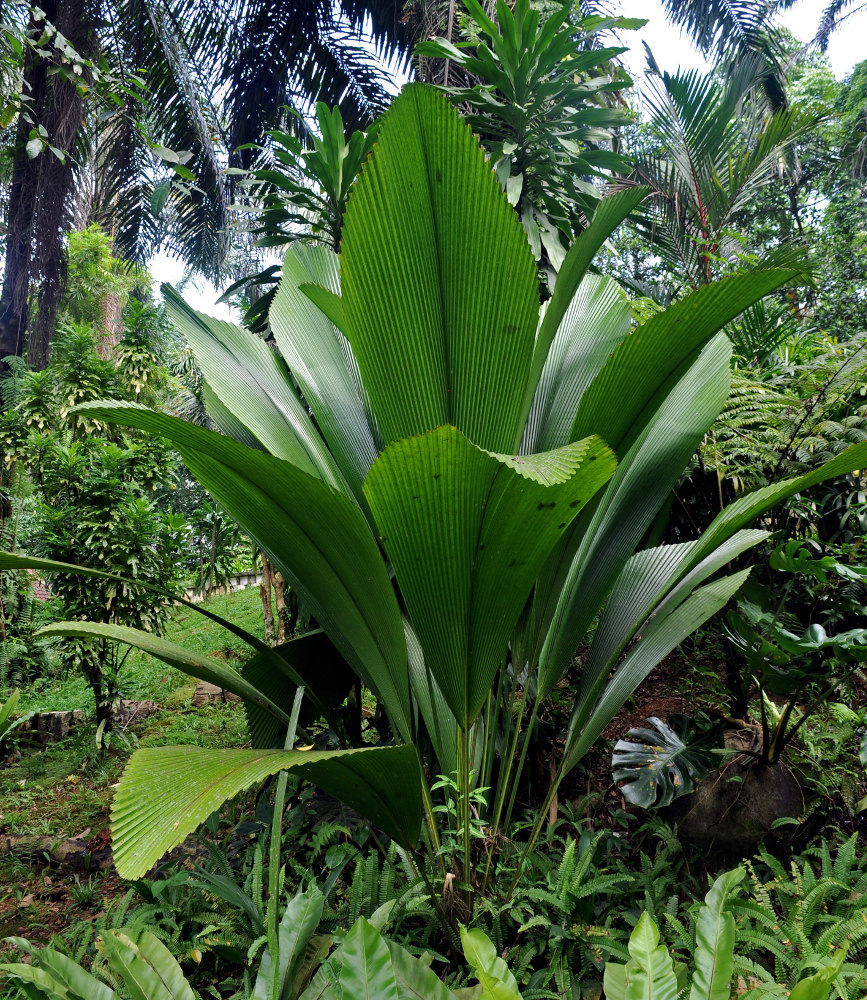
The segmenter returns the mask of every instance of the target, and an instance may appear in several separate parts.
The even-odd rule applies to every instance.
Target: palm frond
[[[775,14],[791,6],[794,0],[664,0],[663,7],[669,19],[686,33],[697,47],[707,55],[725,61],[729,68],[737,67],[744,58],[757,55],[762,64],[760,83],[773,110],[785,108],[784,72],[781,59],[782,51],[773,22]]]

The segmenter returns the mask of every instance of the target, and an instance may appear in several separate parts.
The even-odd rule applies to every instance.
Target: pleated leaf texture
[[[534,348],[539,302],[535,263],[521,226],[470,128],[433,88],[415,84],[405,88],[384,119],[374,152],[364,167],[348,202],[341,249],[341,289],[346,331],[386,444],[444,425],[457,426],[475,445],[499,453],[513,449]]]
[[[650,524],[728,396],[730,346],[720,331],[728,321],[772,290],[797,279],[798,269],[783,267],[737,275],[697,292],[634,330],[612,280],[586,276],[593,254],[644,195],[638,189],[606,197],[562,264],[552,299],[541,313],[534,260],[521,225],[469,128],[447,101],[429,87],[412,83],[395,101],[348,200],[340,258],[328,250],[297,245],[289,250],[269,318],[279,354],[242,327],[200,316],[170,294],[169,312],[188,337],[208,381],[208,409],[221,434],[130,403],[100,402],[80,408],[107,422],[133,425],[171,440],[196,478],[269,556],[323,628],[329,675],[345,684],[340,657],[378,697],[400,742],[413,743],[423,718],[445,771],[452,771],[456,730],[472,726],[510,649],[526,649],[538,701],[553,688],[609,594],[618,595],[583,684],[570,729],[567,760],[577,758],[660,658],[727,600],[745,574],[705,583],[727,560],[764,536],[741,531],[753,516],[799,487],[795,480],[720,515],[706,536],[689,547],[662,546],[633,561]],[[127,874],[181,840],[190,821],[176,813],[151,836],[158,814],[148,803],[148,787],[170,763],[187,787],[183,803],[166,793],[164,808],[193,809],[191,796],[209,807],[275,770],[291,767],[342,797],[404,845],[412,843],[420,825],[420,769],[414,747],[365,749],[356,785],[346,779],[349,758],[270,756],[165,759],[145,767],[137,753],[122,782],[113,824]],[[258,744],[279,739],[298,678],[310,670],[312,641],[283,650],[277,678],[259,661],[244,676],[262,695],[247,702]],[[866,444],[835,459],[834,473],[867,465]],[[391,781],[381,780],[398,748],[414,756],[401,761]],[[327,702],[326,693],[306,684],[312,701]],[[611,672],[628,649],[627,669]]]
[[[415,750],[410,746],[376,747],[338,751],[220,750],[172,746],[137,750],[126,768],[112,806],[113,853],[117,869],[127,878],[141,878],[164,853],[179,843],[231,797],[285,769],[314,783],[359,812],[405,848],[414,848],[421,830],[422,812],[419,765]]]
[[[612,476],[616,463],[612,452],[595,436],[566,446],[556,451],[517,459],[495,456],[475,446],[455,428],[446,427],[390,445],[376,460],[364,486],[426,661],[460,726],[468,730],[488,696],[512,632],[533,585],[550,552],[589,499]]]

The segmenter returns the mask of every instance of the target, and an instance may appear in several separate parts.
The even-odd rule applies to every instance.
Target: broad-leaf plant
[[[817,471],[743,496],[723,511],[699,539],[643,549],[647,529],[728,395],[730,343],[719,331],[755,301],[798,278],[793,268],[757,269],[707,285],[631,330],[629,304],[614,281],[588,272],[594,253],[647,193],[634,188],[603,199],[562,264],[553,295],[541,308],[534,257],[521,225],[471,129],[441,95],[414,83],[396,99],[348,200],[340,256],[323,246],[292,245],[269,317],[276,351],[247,329],[197,314],[169,289],[169,313],[188,339],[208,385],[217,433],[129,402],[88,403],[82,413],[159,434],[174,444],[190,470],[274,563],[322,628],[273,650],[259,643],[253,669],[243,675],[143,633],[79,622],[50,626],[53,634],[111,635],[241,694],[255,723],[253,749],[149,748],[135,752],[117,790],[113,811],[114,858],[123,877],[139,877],[229,797],[279,771],[291,769],[352,806],[403,848],[414,852],[422,837],[435,853],[440,841],[426,773],[451,776],[457,789],[461,842],[451,855],[437,854],[470,892],[485,885],[499,829],[507,826],[540,707],[573,664],[574,653],[598,618],[589,649],[574,670],[576,695],[562,753],[527,843],[535,842],[559,787],[634,690],[667,653],[726,603],[749,572],[724,573],[724,566],[767,535],[748,526],[763,511],[798,490],[867,464],[867,445],[854,446]],[[328,698],[318,665],[338,663],[362,680],[388,716],[389,744],[330,751],[281,749],[297,686],[316,712]],[[472,836],[479,819],[493,830],[484,841]],[[0,565],[37,564],[8,554]]]

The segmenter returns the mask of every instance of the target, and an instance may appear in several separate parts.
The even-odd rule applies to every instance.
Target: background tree
[[[161,237],[196,269],[215,277],[225,261],[230,184],[223,173],[238,147],[260,139],[267,128],[284,123],[285,106],[298,110],[319,97],[344,104],[350,125],[368,120],[384,107],[385,93],[369,48],[360,42],[360,30],[367,24],[380,47],[407,45],[395,3],[268,3],[252,0],[221,4],[203,0],[147,0],[133,5],[122,0],[51,0],[44,9],[29,8],[29,21],[21,30],[20,99],[27,106],[17,117],[8,194],[6,266],[0,304],[0,354],[20,354],[30,327],[29,358],[38,368],[45,365],[65,278],[62,236],[71,226],[74,188],[85,193],[91,204],[77,207],[79,220],[98,220],[112,234],[118,256],[144,263]],[[102,66],[113,69],[104,105],[89,105]],[[162,226],[154,225],[173,189],[176,196]],[[305,131],[304,117],[289,116],[288,127]],[[85,137],[82,121],[93,125]]]
[[[19,361],[3,382],[7,408],[2,417],[2,440],[6,468],[30,482],[31,499],[26,519],[16,519],[16,543],[29,552],[70,563],[87,557],[107,570],[172,591],[179,581],[180,554],[187,537],[186,518],[155,502],[159,489],[168,482],[177,460],[160,442],[110,431],[105,425],[76,415],[73,408],[79,403],[107,395],[159,405],[168,392],[158,310],[133,298],[124,305],[111,361],[104,355],[106,304],[121,310],[120,302],[128,298],[133,279],[122,272],[117,274],[108,236],[94,228],[70,235],[70,292],[61,308],[61,330],[55,340],[50,364],[43,371],[29,370]],[[55,613],[160,631],[171,602],[149,594],[145,600],[137,587],[57,572],[49,580]],[[120,669],[123,659],[107,642],[66,640],[59,650],[61,666],[82,672],[93,691],[98,723],[109,724],[112,704],[120,692]],[[32,594],[32,580],[8,579],[5,583]]]
[[[620,94],[633,83],[615,58],[626,50],[619,46],[605,46],[603,41],[613,29],[634,27],[644,22],[580,15],[569,2],[543,12],[527,0],[519,0],[513,10],[502,0],[498,2],[495,22],[477,0],[466,0],[467,15],[459,13],[456,29],[461,37],[456,46],[449,37],[420,43],[416,48],[432,81],[448,80],[443,90],[458,107],[469,110],[468,119],[487,150],[508,198],[520,216],[535,256],[554,276],[572,239],[582,230],[602,193],[594,183],[612,170],[628,170],[628,160],[615,152],[615,131],[630,120]]]

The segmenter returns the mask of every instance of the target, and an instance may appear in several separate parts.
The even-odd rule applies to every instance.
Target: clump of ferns
[[[855,960],[867,956],[867,861],[858,850],[858,839],[856,834],[842,843],[833,857],[827,842],[805,852],[805,857],[791,860],[788,867],[762,848],[757,858],[758,863],[746,862],[749,881],[749,896],[733,899],[730,905],[737,922],[738,972],[769,982],[768,966],[772,965],[774,981],[791,986],[804,974],[815,970],[817,964],[838,948],[848,946],[848,958],[838,979],[840,995],[860,998],[867,983],[867,968]]]

